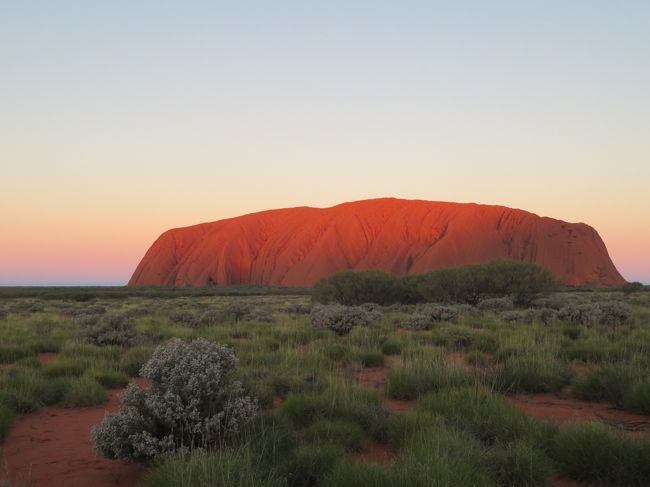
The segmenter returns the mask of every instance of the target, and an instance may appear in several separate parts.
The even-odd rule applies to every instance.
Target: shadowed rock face
[[[265,211],[219,221],[166,231],[155,241],[138,266],[129,282],[130,286],[153,285],[197,286],[239,284],[266,284],[284,286],[311,286],[320,278],[341,270],[378,269],[398,275],[427,272],[434,269],[465,264],[484,263],[501,257],[540,264],[551,271],[564,283],[603,286],[619,285],[625,282],[613,264],[598,233],[585,223],[572,224],[520,210],[497,206],[383,198],[341,204],[330,208],[303,207]]]

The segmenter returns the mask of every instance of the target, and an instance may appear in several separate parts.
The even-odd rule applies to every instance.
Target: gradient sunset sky
[[[222,2],[106,1],[3,1],[0,11],[0,284],[124,284],[154,239],[166,229],[277,207],[328,206],[346,201],[384,196],[507,205],[572,222],[586,222],[598,230],[625,279],[650,282],[650,1],[597,1],[296,1]]]

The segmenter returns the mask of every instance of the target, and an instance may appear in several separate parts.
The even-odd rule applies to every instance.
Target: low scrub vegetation
[[[548,392],[564,401],[594,401],[594,409],[608,408],[608,415],[650,414],[650,301],[642,291],[525,292],[497,281],[482,288],[491,271],[484,266],[471,266],[418,281],[367,274],[360,281],[345,275],[335,287],[345,290],[344,297],[312,304],[306,294],[224,296],[187,290],[152,292],[152,296],[103,293],[76,301],[67,291],[48,297],[8,296],[0,304],[7,314],[0,322],[0,440],[9,436],[17,418],[55,405],[70,408],[93,407],[102,412],[106,400],[124,387],[121,409],[111,414],[94,431],[94,444],[101,455],[145,463],[142,485],[170,487],[197,485],[295,487],[431,485],[484,486],[551,486],[559,479],[592,485],[647,486],[650,441],[600,422],[553,423],[535,416],[548,402]],[[575,409],[575,419],[591,408]],[[506,264],[506,275],[519,275]],[[395,303],[394,292],[407,297]]]
[[[362,307],[358,306],[328,305],[318,305],[313,307],[310,313],[310,320],[312,325],[317,328],[323,328],[332,330],[338,335],[347,335],[356,326],[366,326],[373,322],[381,319],[381,313],[374,311],[369,311]]]
[[[503,309],[507,301],[488,301],[493,298],[508,298],[516,304],[527,304],[539,294],[549,292],[557,285],[550,272],[539,266],[518,261],[498,260],[482,265],[470,265],[436,270],[425,274],[411,275],[402,278],[378,271],[365,271],[361,272],[347,271],[336,273],[319,281],[313,288],[313,298],[316,302],[325,303],[335,302],[347,305],[358,305],[369,302],[385,305],[396,303],[441,302],[454,302],[476,304],[483,300],[485,305]]]
[[[199,339],[187,344],[175,338],[167,344],[159,346],[141,370],[141,375],[150,381],[150,388],[144,389],[132,382],[121,401],[120,412],[107,414],[102,424],[93,430],[93,440],[97,451],[108,458],[146,461],[160,455],[210,447],[224,440],[227,435],[236,432],[241,425],[251,419],[257,412],[256,400],[246,395],[240,382],[231,379],[238,361],[231,349]]]

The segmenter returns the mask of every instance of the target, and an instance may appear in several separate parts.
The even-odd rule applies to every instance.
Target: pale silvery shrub
[[[308,303],[302,303],[286,303],[281,309],[282,312],[296,314],[310,314],[312,307],[312,305]]]
[[[257,400],[246,395],[241,383],[232,379],[232,374],[238,362],[232,350],[225,346],[212,343],[204,339],[197,339],[189,343],[174,339],[155,350],[151,358],[141,369],[140,375],[148,379],[151,386],[146,390],[134,383],[130,384],[121,400],[121,409],[116,413],[108,413],[101,424],[93,429],[92,433],[95,449],[106,458],[148,461],[160,455],[209,447],[219,443],[256,415],[258,408]]]
[[[577,305],[569,305],[564,307],[560,310],[558,315],[560,319],[578,324],[591,325],[603,325],[614,326],[624,324],[629,320],[630,314],[630,308],[626,303],[619,301],[604,301],[606,302]]]
[[[80,329],[80,338],[84,341],[93,345],[100,346],[108,346],[112,345],[121,346],[134,346],[141,342],[142,338],[141,334],[135,329],[134,322],[130,316],[119,313],[117,314],[108,314],[104,315],[99,319],[92,323],[92,319],[87,323],[79,323]]]
[[[423,330],[431,328],[433,322],[427,315],[416,313],[409,315],[403,319],[400,323],[402,327],[409,329],[416,330]]]
[[[501,297],[499,298],[490,298],[479,301],[477,306],[479,310],[484,311],[488,311],[497,312],[511,310],[515,307],[511,297]]]
[[[474,307],[467,305],[454,305],[456,306],[449,305],[425,304],[418,307],[418,313],[428,318],[432,322],[456,322],[462,317],[473,313],[476,311]]]
[[[182,325],[193,326],[197,322],[197,318],[193,312],[180,310],[170,313],[169,318],[171,322],[178,325]]]
[[[315,305],[310,312],[310,321],[313,326],[317,328],[329,328],[339,335],[345,335],[349,333],[354,326],[360,325],[365,326],[382,318],[381,312],[375,311],[369,312],[359,306],[347,306],[335,304],[330,305]]]

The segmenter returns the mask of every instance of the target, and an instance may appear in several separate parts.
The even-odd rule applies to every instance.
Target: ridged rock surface
[[[563,283],[602,286],[620,285],[625,282],[613,264],[599,235],[592,227],[582,223],[572,224],[520,210],[497,206],[383,198],[346,203],[329,208],[302,207],[267,211],[166,231],[155,241],[138,266],[129,282],[130,286],[154,285],[197,286],[239,284],[266,284],[282,286],[311,286],[321,277],[346,269],[362,270],[377,269],[400,275],[424,272],[439,268],[474,263],[484,263],[501,257],[536,263],[548,268]]]

